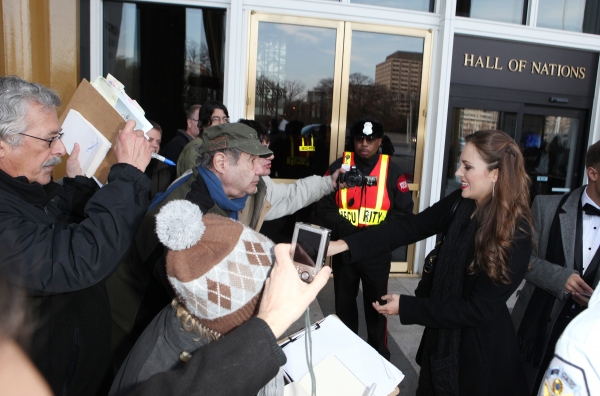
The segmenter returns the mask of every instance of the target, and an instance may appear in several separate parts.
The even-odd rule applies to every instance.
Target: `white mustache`
[[[42,166],[45,167],[54,166],[62,162],[62,161],[61,157],[53,157],[53,158],[45,162]]]

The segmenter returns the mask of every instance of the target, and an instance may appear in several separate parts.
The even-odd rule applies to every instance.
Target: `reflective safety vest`
[[[346,189],[341,189],[337,192],[336,201],[339,207],[339,213],[350,221],[353,226],[360,227],[377,225],[384,221],[390,206],[390,201],[387,189],[387,180],[389,159],[389,155],[382,154],[369,176],[378,176],[377,186],[354,187]],[[350,166],[354,165],[354,152],[344,152],[342,164]],[[352,205],[347,204],[352,200]]]
[[[315,151],[314,138],[312,134],[310,136],[310,145],[308,145],[308,137],[297,135],[289,135],[290,145],[290,156],[286,160],[286,164],[293,166],[310,166],[310,157],[314,157]]]

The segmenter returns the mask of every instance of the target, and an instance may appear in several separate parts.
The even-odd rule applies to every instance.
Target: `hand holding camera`
[[[377,176],[369,176],[365,175],[359,170],[355,166],[351,166],[350,170],[344,173],[340,173],[338,179],[338,185],[342,188],[357,187],[370,186],[377,186]],[[343,187],[342,184],[346,184],[346,187]]]
[[[294,231],[291,248],[291,257],[301,279],[307,283],[311,283],[315,276],[322,267],[325,261],[331,233],[329,229],[305,223],[297,222]]]

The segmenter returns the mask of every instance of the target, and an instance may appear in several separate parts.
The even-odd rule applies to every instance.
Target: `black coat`
[[[531,237],[519,237],[513,241],[509,262],[511,284],[494,283],[486,274],[480,273],[464,276],[462,294],[459,298],[440,300],[403,295],[400,299],[400,321],[404,324],[420,324],[429,329],[461,329],[458,361],[459,367],[459,390],[461,395],[514,395],[527,394],[522,363],[518,349],[516,336],[506,302],[520,284],[526,273],[532,249]],[[442,232],[448,222],[450,209],[460,193],[456,192],[417,215],[407,215],[394,222],[369,231],[343,238],[350,248],[352,261],[357,261],[376,254],[418,241]]]
[[[97,191],[97,186],[93,180],[82,177],[64,179],[64,187],[52,182],[44,186],[28,182],[24,177],[13,178],[0,171],[0,269],[13,282],[26,288],[34,312],[34,331],[30,352],[31,357],[50,385],[55,394],[67,395],[94,394],[110,365],[110,341],[111,321],[107,295],[103,282],[114,270],[133,239],[148,205],[150,182],[142,172],[130,165],[118,164],[111,169],[107,185]]]
[[[255,395],[278,373],[279,367],[286,363],[286,358],[280,346],[275,342],[275,338],[271,330],[265,322],[255,317],[240,326],[224,337],[205,346],[198,350],[186,364],[184,368],[156,374],[137,388],[133,395],[142,396],[159,395],[184,396],[197,395],[217,396],[244,395]]]

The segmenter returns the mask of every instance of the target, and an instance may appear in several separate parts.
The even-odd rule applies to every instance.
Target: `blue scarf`
[[[226,210],[231,211],[229,217],[235,220],[238,220],[238,212],[244,208],[248,195],[241,198],[231,199],[226,196],[221,182],[214,173],[202,167],[198,167],[198,171],[205,181],[211,197],[220,208]]]

